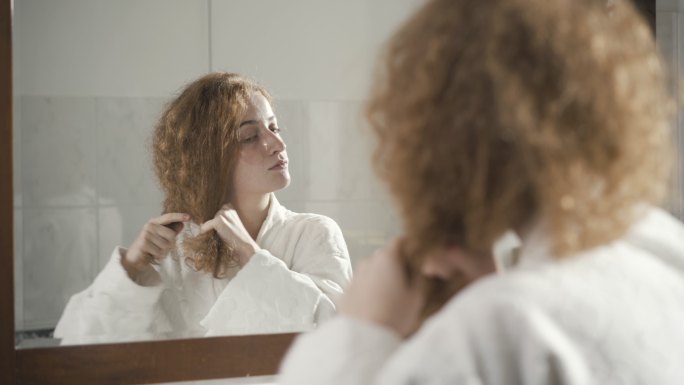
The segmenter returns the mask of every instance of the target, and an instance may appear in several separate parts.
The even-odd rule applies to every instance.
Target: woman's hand
[[[151,268],[151,263],[156,263],[166,257],[171,249],[175,246],[177,234],[182,230],[182,222],[190,220],[190,215],[181,213],[168,213],[163,215],[149,220],[143,227],[139,235],[127,250],[123,252],[121,263],[131,279],[135,280],[142,273]]]
[[[214,229],[224,241],[234,246],[238,263],[241,267],[248,263],[251,258],[260,248],[245,228],[240,219],[236,210],[230,205],[224,205],[217,213],[214,219],[209,220],[201,225],[200,234],[203,234]]]
[[[340,313],[356,318],[368,321],[390,328],[405,337],[409,335],[416,329],[424,303],[424,289],[425,283],[421,276],[416,276],[413,282],[408,282],[406,277],[404,264],[399,255],[399,240],[394,240],[371,256],[360,262],[350,286],[345,292],[339,308]]]

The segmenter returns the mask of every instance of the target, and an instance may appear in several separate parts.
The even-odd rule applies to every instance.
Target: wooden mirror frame
[[[0,228],[0,312],[0,384],[9,385],[87,384],[96,385],[153,383],[239,377],[272,375],[276,373],[280,362],[297,333],[143,342],[25,349],[15,350],[14,300],[13,191],[12,143],[13,104],[12,75],[12,0],[0,0]]]
[[[274,375],[282,358],[296,334],[287,334],[193,339],[116,344],[90,345],[16,350],[14,336],[14,256],[13,237],[12,116],[13,112],[12,71],[12,0],[0,0],[0,253],[0,259],[3,263],[0,269],[0,384],[11,385],[87,384],[96,385],[153,383],[267,375]],[[639,9],[645,16],[655,30],[655,0],[636,0]]]

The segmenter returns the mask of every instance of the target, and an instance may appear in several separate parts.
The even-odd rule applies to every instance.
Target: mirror
[[[188,83],[211,71],[234,71],[256,80],[274,95],[274,107],[290,159],[291,185],[275,193],[280,204],[295,212],[323,214],[338,222],[353,260],[370,252],[396,232],[396,218],[370,167],[370,134],[364,129],[361,111],[379,44],[417,4],[417,0],[369,2],[264,1],[206,1],[16,0],[13,19],[14,107],[15,320],[18,348],[58,345],[59,341],[50,337],[70,297],[85,290],[105,267],[117,246],[129,247],[146,221],[161,214],[163,196],[151,166],[150,134],[166,104]],[[119,342],[139,339],[133,333],[93,342]]]
[[[3,101],[0,153],[9,156],[10,141],[15,155],[0,163],[0,177],[13,174],[13,192],[0,187],[0,202],[6,206],[0,216],[0,251],[10,267],[14,254],[14,294],[11,271],[4,271],[3,315],[15,314],[16,332],[27,332],[28,339],[14,340],[11,316],[0,319],[1,363],[0,383],[8,383],[144,383],[272,374],[293,335],[232,337],[74,347],[15,349],[15,341],[22,347],[55,345],[39,331],[31,338],[31,330],[50,330],[70,294],[86,287],[99,270],[102,256],[99,250],[130,240],[142,222],[133,223],[133,229],[123,225],[159,211],[159,191],[155,191],[144,150],[145,133],[163,103],[186,83],[211,70],[232,70],[259,80],[274,93],[276,114],[289,129],[288,145],[292,147],[293,183],[278,199],[294,211],[312,211],[328,215],[340,224],[353,258],[361,256],[393,234],[396,221],[388,213],[389,205],[362,158],[368,154],[358,149],[369,144],[353,137],[360,132],[348,122],[357,120],[378,44],[420,0],[351,1],[342,3],[307,0],[286,1],[212,0],[191,3],[173,0],[120,1],[86,0],[14,0],[13,57],[14,87],[9,91],[9,36],[11,0],[5,0],[0,21],[3,32],[1,82],[6,102],[13,91],[14,111]],[[87,249],[94,252],[87,264],[56,265],[55,260],[41,259],[41,252],[53,250],[46,241],[33,243],[30,233],[50,234],[58,240],[62,223],[51,222],[48,213],[69,213],[53,217],[73,225],[77,210],[94,226],[86,229],[96,237],[87,241]],[[675,60],[678,7],[658,13],[658,38],[672,64]],[[24,118],[39,132],[44,121],[56,122],[72,136],[44,142],[38,132],[22,135]],[[61,304],[27,312],[26,303],[37,303],[42,293]],[[59,177],[60,167],[74,167],[79,182],[69,184]],[[61,157],[49,158],[57,145],[79,150]],[[44,155],[56,164],[30,165],[32,154]],[[106,158],[114,176],[106,179],[99,162]],[[62,269],[70,274],[65,286],[55,278]],[[30,259],[46,265],[45,270],[32,270]],[[114,177],[130,177],[121,185],[111,183]],[[94,147],[77,146],[85,136]],[[110,128],[109,135],[99,136],[101,128]],[[29,113],[28,106],[41,110],[40,114]],[[107,124],[101,116],[117,116]],[[66,194],[66,201],[48,201]],[[117,156],[115,150],[124,150],[126,157]],[[14,122],[3,122],[13,112]],[[10,248],[13,227],[15,249]],[[84,113],[77,118],[67,112]],[[321,144],[308,150],[305,145]],[[164,355],[164,363],[154,359]]]

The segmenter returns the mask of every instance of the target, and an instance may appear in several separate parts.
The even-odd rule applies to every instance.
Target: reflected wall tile
[[[337,222],[343,233],[354,265],[361,259],[371,254],[377,249],[383,247],[389,240],[401,235],[401,223],[396,211],[389,201],[354,201],[346,202],[341,201],[337,202],[304,202],[305,212],[310,212],[328,216]]]
[[[209,67],[208,59],[208,1],[167,0],[125,1],[97,0],[75,0],[61,1],[41,0],[26,1],[14,1],[14,18],[18,44],[14,46],[19,72],[17,85],[21,94],[40,95],[165,96],[174,92],[183,84],[205,73]]]
[[[374,201],[387,202],[391,202],[391,195],[387,185],[384,181],[383,181],[373,172],[372,176],[370,177],[368,182],[371,193],[371,199]]]
[[[389,241],[403,234],[402,223],[397,211],[393,206],[389,200],[379,200],[369,203],[368,211],[369,229],[366,235],[366,248],[373,250],[383,247]]]
[[[381,180],[373,168],[373,164],[372,155],[377,145],[377,140],[365,118],[362,118],[360,124],[362,134],[359,140],[364,142],[360,145],[365,147],[365,153],[367,157],[368,167],[367,181],[370,194],[371,200],[382,201],[388,201],[390,197],[388,188],[385,182]]]
[[[676,68],[676,46],[677,36],[676,32],[677,16],[677,12],[657,11],[656,14],[656,41],[662,54],[667,62],[669,68]]]
[[[304,168],[306,195],[307,200],[319,201],[342,200],[367,200],[371,198],[370,180],[374,177],[370,165],[370,144],[368,132],[362,128],[360,113],[361,104],[353,102],[311,102],[309,110],[309,127],[304,155]]]
[[[22,216],[22,209],[16,207],[14,210],[14,266],[14,293],[15,330],[23,330],[23,259],[22,255],[23,251],[22,238],[23,231],[22,227],[23,223]]]
[[[348,202],[342,201],[320,202],[309,201],[304,203],[305,212],[320,214],[332,218],[340,227],[344,232],[365,234],[370,230],[368,218],[369,202]]]
[[[21,156],[23,205],[28,206],[47,206],[86,205],[93,204],[95,200],[95,145],[94,134],[95,116],[94,99],[61,97],[60,98],[23,96],[21,100],[20,108],[21,130]]]
[[[72,295],[85,289],[93,281],[93,266],[96,260],[96,211],[92,208],[45,208],[37,209],[24,207],[23,226],[23,270],[24,324],[25,328],[39,328],[54,327],[68,300]]]
[[[306,140],[306,136],[308,132],[308,101],[283,100],[285,101],[275,101],[274,107],[279,126],[282,128],[282,137],[286,144],[289,161],[289,168],[291,179],[290,185],[286,188],[277,192],[279,201],[290,201],[303,200],[305,192],[304,184],[305,180],[303,172],[304,168],[304,155]]]
[[[306,212],[306,202],[300,201],[288,200],[282,199],[279,194],[280,193],[276,193],[279,203],[287,209],[297,213],[301,213]]]
[[[211,10],[212,59],[211,68],[249,74],[267,86],[277,98],[331,100],[355,100],[365,96],[375,54],[369,41],[370,26],[375,23],[368,11],[368,0],[328,1],[302,0],[268,1],[268,12],[264,12],[264,3],[250,0],[213,0]],[[244,32],[253,29],[253,20],[260,20],[259,34],[250,34],[249,39],[244,39]]]
[[[161,212],[161,207],[157,205],[150,206],[119,206],[101,207],[98,209],[99,249],[97,270],[99,271],[104,268],[116,246],[129,247],[138,235],[144,225],[149,219],[159,216]]]
[[[370,232],[368,217],[368,202],[348,202],[338,201],[336,202],[305,202],[304,206],[305,208],[304,212],[316,213],[330,217],[338,224],[341,229],[348,247],[352,261],[355,261],[364,251],[368,233]]]
[[[376,200],[368,203],[369,236],[384,238],[386,240],[399,236],[402,231],[402,222],[397,209],[389,199],[383,200]]]
[[[141,204],[158,204],[163,198],[154,174],[151,160],[150,137],[161,113],[166,100],[159,98],[98,98],[96,102],[97,151],[97,175],[98,203],[102,205]]]
[[[336,200],[338,188],[341,184],[341,170],[342,164],[340,143],[338,139],[341,123],[341,114],[339,103],[329,102],[319,102],[310,104],[308,140],[306,144],[305,181],[307,192],[306,198],[312,200]]]
[[[385,246],[386,242],[379,243],[373,238],[364,237],[362,238],[352,240],[350,247],[350,257],[351,255],[352,268],[355,269],[361,261],[370,256],[374,253],[379,249]]]
[[[374,44],[375,53],[379,52],[382,47],[391,36],[405,21],[415,13],[417,9],[426,2],[423,0],[375,0],[367,3],[369,16],[373,22],[370,27],[369,38]]]
[[[372,189],[377,183],[377,178],[372,168],[372,154],[374,139],[369,127],[366,121],[364,113],[365,104],[358,102],[345,102],[342,109],[345,123],[340,134],[343,158],[347,160],[343,175],[343,180],[348,181],[347,190],[343,190],[342,196],[348,195],[351,199],[361,199],[366,200],[372,198]]]
[[[345,239],[349,251],[352,268],[355,269],[359,262],[365,258],[373,254],[379,247],[374,246],[368,243],[368,238],[362,235],[357,234],[353,234],[349,236],[345,235]]]
[[[670,74],[670,79],[677,79],[683,66],[678,62],[679,53],[682,48],[680,36],[678,32],[683,24],[679,20],[677,12],[657,11],[656,14],[656,40]],[[672,182],[670,185],[670,190],[665,205],[666,209],[679,218],[683,218],[683,208],[682,195],[684,184],[681,173],[683,169],[681,151],[675,151],[676,158],[672,172]],[[672,133],[674,142],[678,150],[684,148],[684,138],[678,126],[682,126],[682,114],[681,110],[677,110],[672,122],[673,129]],[[673,95],[678,95],[679,86],[678,82],[670,82],[670,90]]]

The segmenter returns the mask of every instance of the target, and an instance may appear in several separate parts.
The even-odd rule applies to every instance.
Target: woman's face
[[[286,187],[290,181],[286,146],[279,133],[280,129],[270,104],[264,96],[258,92],[252,94],[249,100],[249,106],[245,116],[240,124],[238,129],[240,152],[234,175],[234,190],[237,195],[266,194]]]

